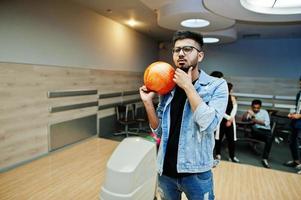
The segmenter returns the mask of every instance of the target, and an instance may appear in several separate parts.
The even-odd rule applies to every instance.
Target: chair
[[[116,136],[120,135],[124,135],[127,137],[130,135],[128,134],[135,135],[139,135],[135,132],[130,132],[129,129],[129,125],[135,124],[136,122],[134,116],[134,110],[133,105],[119,105],[115,107],[116,111],[117,118],[117,122],[124,126],[124,130],[120,132],[116,133],[113,134]]]
[[[273,120],[277,122],[277,125],[275,129],[275,140],[278,144],[282,141],[284,140],[284,141],[288,142],[289,138],[289,136],[291,133],[291,122],[289,118],[287,117],[287,113],[285,113],[277,112],[272,115]]]
[[[148,122],[145,109],[144,107],[140,108],[138,108],[134,103],[133,105],[135,112],[135,120],[138,124],[138,128],[134,128],[136,129],[136,132],[149,133],[150,131],[149,127],[148,126],[144,126],[142,125],[146,123],[147,122]]]
[[[259,143],[264,144],[265,142],[261,140],[253,138],[252,137],[251,135],[250,141],[251,139],[253,144],[254,144],[253,149],[257,155],[258,154],[261,155],[261,153],[257,152],[256,144],[257,145]],[[277,123],[274,121],[272,122],[271,131],[270,129],[272,137],[272,138],[274,142],[275,137],[276,127]]]

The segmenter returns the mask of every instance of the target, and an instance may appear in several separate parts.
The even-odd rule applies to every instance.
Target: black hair
[[[214,77],[221,78],[223,77],[223,73],[219,71],[213,71],[210,75]]]
[[[174,33],[172,41],[173,45],[174,46],[177,40],[187,39],[191,39],[197,42],[199,45],[202,51],[203,43],[204,45],[203,41],[203,37],[202,34],[194,32],[188,31],[178,31]]]
[[[227,83],[228,87],[228,91],[230,92],[233,87],[233,84],[229,82]]]
[[[253,106],[254,105],[260,105],[261,107],[262,103],[261,100],[256,99],[254,100],[253,100],[251,105]]]

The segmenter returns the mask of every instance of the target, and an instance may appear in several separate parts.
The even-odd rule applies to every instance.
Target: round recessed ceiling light
[[[203,40],[204,43],[215,43],[219,42],[219,39],[218,38],[210,37],[204,37]]]
[[[258,0],[240,0],[241,5],[248,10],[259,13],[268,14],[281,15],[300,14],[301,12],[301,4],[300,0],[264,0],[266,1]]]
[[[275,0],[246,0],[244,1],[252,5],[262,7],[273,7],[273,6],[275,2]]]
[[[183,27],[194,28],[199,28],[208,26],[210,23],[209,21],[202,19],[186,19],[188,20],[183,20],[181,23],[181,24]]]
[[[136,20],[132,19],[131,19],[126,22],[129,26],[133,27],[138,25],[138,22]]]

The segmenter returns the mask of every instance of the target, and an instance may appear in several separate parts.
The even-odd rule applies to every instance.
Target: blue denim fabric
[[[158,189],[160,196],[162,200],[181,200],[181,193],[184,192],[186,196],[189,200],[214,200],[213,185],[213,177],[211,171],[206,172],[198,173],[183,177],[179,178],[173,178],[163,175],[159,175],[158,180]]]
[[[225,112],[228,100],[228,91],[226,81],[223,79],[212,77],[208,75],[203,71],[201,71],[199,78],[195,83],[194,86],[203,101],[193,113],[191,109],[190,104],[187,99],[184,107],[180,133],[178,152],[178,158],[177,169],[179,173],[196,173],[205,172],[211,169],[213,164],[214,132],[221,120]],[[161,175],[163,170],[163,163],[169,135],[170,123],[170,105],[175,91],[174,90],[169,93],[161,97],[157,110],[157,114],[160,121],[159,125],[153,132],[157,134],[161,139],[161,143],[158,151],[157,162],[157,169],[159,174]]]

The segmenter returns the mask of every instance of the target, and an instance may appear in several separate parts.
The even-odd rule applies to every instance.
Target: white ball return
[[[103,186],[101,187],[100,196],[99,195],[100,200],[151,200],[155,199],[157,174],[156,171],[156,144],[147,140],[143,138],[137,137],[128,137],[123,140],[117,147],[111,156],[107,164],[106,174]]]

